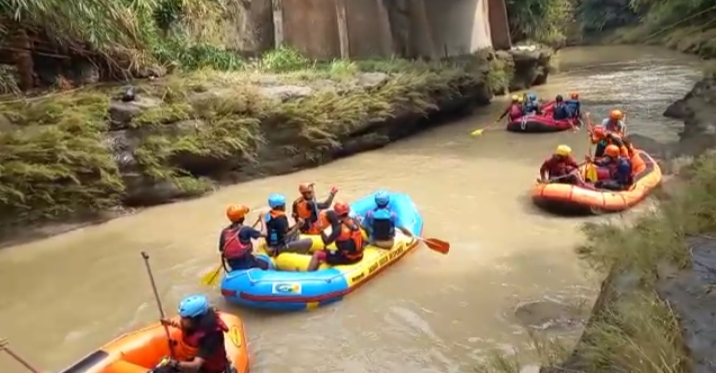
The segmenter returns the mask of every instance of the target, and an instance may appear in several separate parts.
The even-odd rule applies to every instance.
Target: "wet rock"
[[[546,84],[550,69],[550,62],[554,52],[551,48],[535,45],[523,46],[515,47],[506,52],[509,56],[514,66],[514,75],[509,87],[510,91],[522,90],[535,85]]]
[[[716,238],[710,237],[695,237],[688,240],[692,255],[690,269],[675,272],[672,267],[665,270],[661,268],[660,279],[656,287],[659,296],[670,304],[679,319],[683,337],[693,365],[692,372],[701,373],[707,373],[716,372],[716,360],[712,352],[716,349],[716,292]]]
[[[535,329],[544,330],[562,329],[573,328],[581,325],[580,316],[578,310],[574,307],[554,301],[546,300],[540,300],[520,304],[515,311],[515,316],[523,326]]]
[[[716,118],[716,79],[712,78],[708,78],[697,82],[690,92],[687,93],[682,99],[678,100],[668,107],[663,114],[664,116],[681,120],[694,119],[694,124],[699,126],[705,124],[713,125]]]
[[[663,115],[672,118],[684,120],[684,128],[680,136],[680,141],[672,146],[671,156],[675,157],[682,156],[698,156],[707,150],[716,146],[716,78],[706,78],[696,83],[692,90],[681,99],[676,101],[666,109]]]
[[[308,96],[313,93],[313,89],[309,87],[304,86],[288,85],[283,85],[277,86],[262,87],[259,89],[262,94],[267,97],[283,101],[287,101],[292,99],[296,99]]]
[[[672,157],[671,153],[672,145],[668,144],[662,143],[647,136],[639,134],[633,134],[628,137],[632,144],[636,147],[645,151],[654,157],[658,159],[667,159]]]
[[[155,205],[161,203],[166,203],[183,197],[186,194],[178,188],[172,181],[166,180],[157,180],[146,176],[139,172],[132,172],[121,175],[126,186],[126,191],[123,199],[123,203],[128,206],[142,206]]]
[[[114,100],[110,103],[109,114],[110,131],[122,130],[128,128],[132,120],[147,109],[157,107],[162,104],[161,99],[137,95],[133,101],[128,102],[124,102],[120,100]]]

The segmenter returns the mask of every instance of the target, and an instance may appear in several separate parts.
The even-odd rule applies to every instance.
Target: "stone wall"
[[[508,49],[511,45],[504,0],[457,0],[443,1],[421,0],[343,0],[346,10],[350,57],[360,59],[397,56],[434,58],[471,53],[484,48]],[[336,0],[282,0],[284,43],[316,59],[331,59],[340,57],[340,47]],[[253,48],[260,52],[270,47],[267,41],[267,30],[273,30],[273,17],[267,17],[271,8],[271,0],[253,0],[245,6],[244,15],[236,31],[250,36],[240,37],[242,48]],[[248,41],[253,36],[256,40]]]

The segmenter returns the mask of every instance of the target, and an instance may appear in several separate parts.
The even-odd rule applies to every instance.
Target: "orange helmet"
[[[593,129],[593,136],[599,139],[601,139],[605,138],[607,134],[605,128],[600,126],[598,126]]]
[[[250,210],[247,206],[243,205],[235,204],[231,204],[233,205],[228,206],[226,210],[226,215],[228,219],[232,222],[237,222],[248,214]]]
[[[350,211],[350,207],[347,203],[343,202],[336,202],[333,207],[333,210],[340,216],[347,215]]]
[[[571,99],[577,100],[578,98],[579,100],[579,94],[577,93],[571,93],[570,95]]]
[[[620,153],[620,150],[618,146],[612,144],[607,146],[604,151],[604,154],[610,157],[614,158],[619,157]]]
[[[307,193],[312,192],[312,184],[310,183],[303,183],[299,185],[299,192],[302,193]]]
[[[620,120],[623,118],[623,114],[621,110],[615,109],[610,112],[609,118],[613,120]]]

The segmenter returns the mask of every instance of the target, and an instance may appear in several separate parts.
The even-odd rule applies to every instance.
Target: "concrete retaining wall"
[[[485,48],[508,49],[511,44],[504,0],[343,0],[346,8],[350,58],[366,58],[398,56],[415,57],[419,56],[435,58],[447,55],[452,56],[469,53]],[[340,58],[340,44],[336,12],[336,0],[282,0],[283,27],[285,44],[295,48],[313,58],[322,59]],[[252,0],[252,8],[266,9],[272,0]],[[258,21],[254,19],[254,24],[266,23],[265,17]],[[263,5],[253,5],[254,1]],[[267,26],[261,29],[274,29]]]

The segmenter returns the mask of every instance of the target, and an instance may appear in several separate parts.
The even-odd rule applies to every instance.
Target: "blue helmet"
[[[194,318],[205,314],[209,311],[210,307],[209,302],[206,296],[202,295],[193,295],[185,298],[179,303],[178,312],[179,316],[185,318]]]
[[[390,196],[388,192],[384,191],[380,191],[375,194],[374,198],[375,202],[378,207],[383,207],[387,206],[390,202]]]
[[[529,93],[528,96],[528,100],[533,101],[537,100],[537,95],[534,93]]]
[[[286,198],[284,195],[280,194],[274,194],[270,195],[268,200],[268,204],[270,208],[277,208],[283,206],[285,206],[286,202]]]

